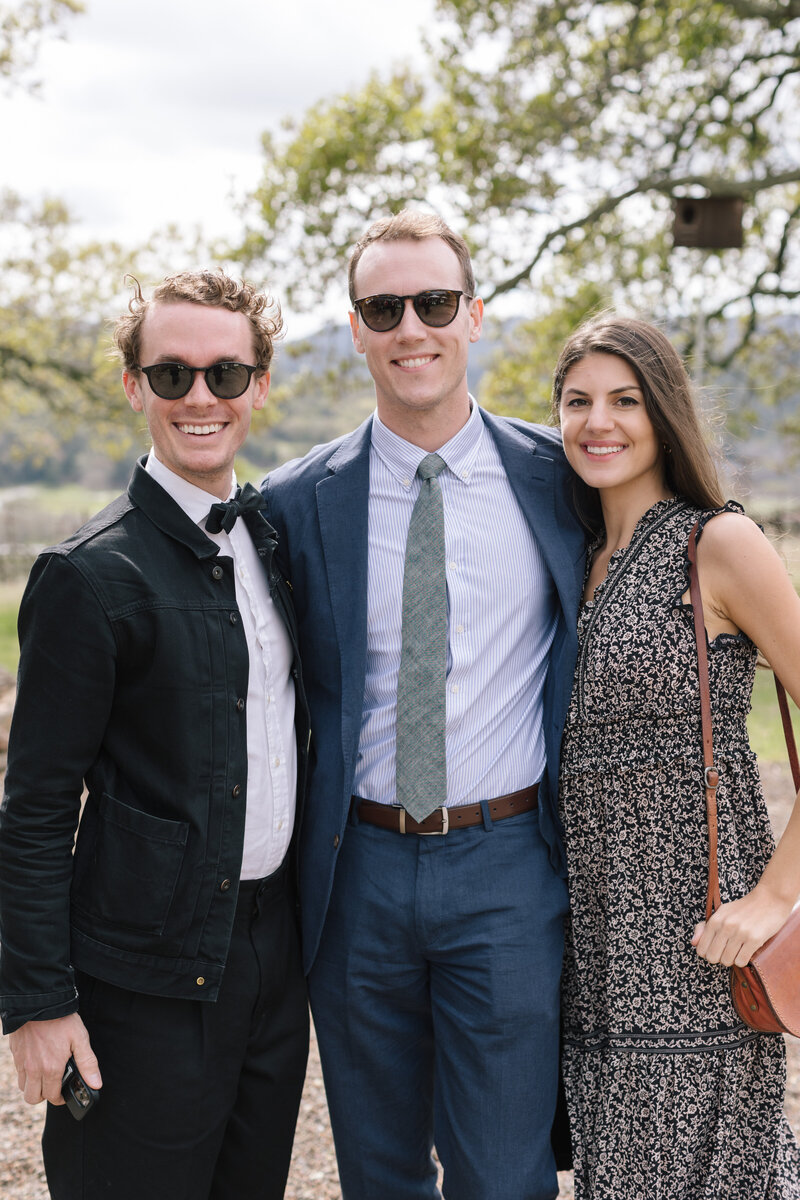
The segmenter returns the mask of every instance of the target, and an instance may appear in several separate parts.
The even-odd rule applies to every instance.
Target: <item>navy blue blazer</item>
[[[328,906],[337,856],[345,834],[362,721],[367,639],[367,566],[370,417],[355,431],[273,471],[262,486],[267,502],[266,516],[279,535],[277,561],[291,585],[298,623],[301,655],[317,758],[301,830],[301,886],[305,967],[309,970],[315,957]],[[540,790],[540,822],[555,871],[564,874],[564,857],[557,806],[559,748],[572,685],[577,649],[576,621],[583,583],[585,536],[573,509],[571,474],[556,430],[481,413],[495,441],[512,487],[553,578],[561,607],[544,692],[544,728],[548,766]],[[488,514],[487,535],[503,538],[502,530],[492,528]]]

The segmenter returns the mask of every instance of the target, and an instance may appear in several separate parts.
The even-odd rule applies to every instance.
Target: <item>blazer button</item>
[[[334,837],[333,845],[335,849],[338,848],[340,842],[340,838],[338,834]]]
[[[237,612],[231,612],[229,616],[229,620],[231,625],[235,626],[238,622],[239,617]]]
[[[229,879],[226,879],[221,882],[220,887],[220,891],[224,893],[230,890],[231,882]]]
[[[231,792],[233,798],[238,798],[241,793],[241,786],[237,784],[232,789],[232,794]]]
[[[216,564],[212,567],[211,574],[213,580],[218,581],[223,578],[224,573],[223,569],[220,565]]]
[[[243,698],[238,698],[236,704],[236,710],[241,713],[245,707],[245,702]]]
[[[197,986],[203,986],[205,983],[205,978],[201,976],[196,979],[196,982]]]

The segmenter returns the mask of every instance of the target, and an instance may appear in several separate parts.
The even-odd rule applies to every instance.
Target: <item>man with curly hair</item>
[[[146,301],[139,289],[114,330],[127,399],[147,421],[153,449],[136,464],[127,493],[35,562],[20,611],[20,672],[0,826],[0,1008],[26,1101],[49,1101],[42,1144],[48,1183],[54,1200],[179,1200],[189,1198],[278,1200],[284,1193],[307,1056],[308,1014],[297,934],[293,834],[305,786],[309,733],[290,597],[273,563],[275,540],[254,487],[236,488],[233,461],[268,393],[273,344],[281,329],[280,310],[264,295],[217,270],[169,276]],[[62,1099],[62,1079],[69,1059],[100,1098],[79,1122]]]

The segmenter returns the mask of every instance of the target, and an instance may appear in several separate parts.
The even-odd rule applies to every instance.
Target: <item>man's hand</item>
[[[91,1087],[101,1088],[102,1082],[97,1060],[91,1048],[88,1033],[79,1015],[75,1013],[53,1020],[29,1021],[8,1036],[17,1072],[18,1084],[27,1103],[36,1104],[46,1100],[55,1105],[64,1104],[61,1094],[62,1079],[67,1061],[71,1054],[82,1076]]]

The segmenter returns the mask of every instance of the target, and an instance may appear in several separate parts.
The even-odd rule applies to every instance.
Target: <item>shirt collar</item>
[[[189,482],[164,465],[156,456],[154,449],[150,449],[144,468],[173,499],[189,518],[202,527],[213,503],[219,502],[219,498]],[[232,484],[228,499],[232,498],[236,490],[236,478],[232,473]]]
[[[373,417],[371,443],[376,452],[389,470],[403,486],[410,487],[421,461],[427,456],[428,452],[392,432],[380,419],[376,411]],[[468,420],[457,433],[436,452],[444,461],[449,471],[463,482],[468,483],[472,475],[484,431],[484,425],[479,408],[474,398],[470,395],[471,411]]]

